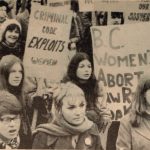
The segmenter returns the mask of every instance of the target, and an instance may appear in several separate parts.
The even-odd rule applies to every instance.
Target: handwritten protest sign
[[[132,100],[133,94],[137,85],[139,79],[145,72],[150,73],[149,66],[150,68],[150,45],[149,38],[150,30],[149,32],[150,23],[122,25],[100,26],[102,27],[95,26],[91,27],[92,38],[93,48],[93,53],[95,72],[97,79],[104,84],[107,92],[107,100],[109,104],[109,108],[111,109],[113,120],[118,120],[126,114]]]
[[[40,9],[36,6],[35,8],[33,5],[30,19],[28,33],[27,37],[25,53],[24,58],[24,64],[26,68],[26,71],[27,75],[32,76],[48,78],[55,81],[59,81],[62,77],[66,71],[69,59],[68,57],[69,53],[68,46],[68,42],[71,24],[72,15],[68,13],[55,12],[53,9],[49,9],[49,7],[41,6],[40,5]]]

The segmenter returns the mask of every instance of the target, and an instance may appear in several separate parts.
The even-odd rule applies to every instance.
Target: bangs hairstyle
[[[5,114],[21,114],[22,112],[22,106],[18,99],[12,94],[6,91],[2,90],[1,92],[0,90],[0,116],[1,116]]]
[[[134,99],[132,104],[131,113],[131,122],[133,126],[139,126],[140,124],[141,118],[146,114],[147,104],[145,96],[145,94],[147,90],[150,90],[150,75],[144,75],[140,80],[136,89],[136,91],[134,95]]]
[[[88,60],[91,64],[92,70],[92,74],[90,78],[92,78],[94,76],[93,73],[93,69],[92,64],[89,57],[86,53],[80,52],[77,53],[77,54],[73,56],[68,66],[67,73],[67,75],[71,81],[78,81],[79,79],[76,74],[78,67],[80,62],[84,60]]]
[[[18,63],[21,65],[22,71],[22,80],[18,88],[18,92],[22,90],[23,83],[24,79],[24,68],[22,62],[19,58],[14,55],[5,55],[7,56],[3,56],[0,62],[0,90],[4,90],[2,89],[8,90],[10,85],[8,82],[8,80],[10,72],[11,67],[15,64]]]
[[[75,99],[77,97],[81,96],[85,97],[83,90],[73,83],[69,82],[65,84],[63,84],[63,86],[60,90],[57,95],[55,95],[54,99],[54,103],[55,111],[60,112],[61,109],[63,104],[63,99],[66,97],[70,97],[71,100]],[[85,101],[86,103],[86,100]]]
[[[113,19],[118,18],[122,19],[121,20],[121,24],[125,23],[124,22],[124,19],[123,12],[111,12],[111,16]]]
[[[21,33],[20,27],[16,24],[14,23],[15,24],[11,24],[7,26],[2,36],[2,42],[5,41],[5,36],[7,31],[12,31],[16,29],[17,29],[19,33],[19,36],[18,41],[20,39]]]

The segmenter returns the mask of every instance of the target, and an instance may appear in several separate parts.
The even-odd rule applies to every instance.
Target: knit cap
[[[19,28],[21,32],[22,30],[22,28],[20,23],[15,19],[5,19],[7,20],[3,22],[0,27],[0,42],[2,39],[2,37],[7,27],[12,24],[16,24]]]
[[[2,116],[4,114],[8,113],[13,114],[17,114],[21,113],[22,109],[22,106],[18,99],[16,98],[17,97],[7,91],[1,90],[0,93],[0,116]]]

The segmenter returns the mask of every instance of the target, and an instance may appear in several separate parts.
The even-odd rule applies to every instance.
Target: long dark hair
[[[86,81],[88,82],[83,83],[82,84],[76,74],[78,67],[79,63],[84,60],[89,60],[87,61],[91,62],[89,57],[86,53],[80,52],[79,52],[75,55],[74,55],[70,62],[68,66],[67,73],[68,74],[64,77],[63,82],[71,81],[80,87],[84,92],[87,102],[87,107],[95,107],[95,103],[97,102],[98,93],[99,87],[98,88],[98,83],[94,74],[94,69],[92,65],[92,70],[91,77]]]
[[[24,77],[24,68],[22,62],[19,58],[14,55],[5,55],[7,56],[3,56],[0,62],[0,90],[6,90],[18,97],[20,97],[22,93],[20,92],[22,92]],[[8,80],[10,72],[11,67],[16,63],[19,63],[21,65],[22,69],[22,79],[20,85],[18,87],[14,87],[9,84]]]
[[[132,126],[137,127],[139,127],[143,117],[147,116],[146,109],[147,111],[147,104],[145,96],[145,92],[146,94],[147,90],[150,90],[150,77],[149,75],[145,75],[140,79],[135,92],[134,97],[132,104],[130,116]]]
[[[23,115],[21,121],[20,135],[21,139],[25,139],[25,144],[27,141],[28,145],[23,145],[21,146],[30,148],[31,146],[31,134],[30,125],[26,109],[26,104],[23,96],[23,92],[24,76],[24,68],[22,62],[19,58],[14,55],[6,55],[5,57],[4,55],[0,61],[0,91],[3,90],[5,90],[16,96],[20,103],[21,103],[23,111],[22,114]],[[9,76],[11,67],[18,62],[21,65],[22,69],[22,79],[20,85],[17,87],[11,86],[8,81]]]
[[[111,12],[111,17],[114,18],[120,18],[121,20],[121,24],[124,24],[124,19],[123,12]]]

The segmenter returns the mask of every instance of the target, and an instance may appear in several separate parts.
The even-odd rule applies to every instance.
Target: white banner
[[[95,0],[94,5],[94,10],[97,11],[128,11],[126,12],[130,11],[134,11],[133,10],[137,12],[150,12],[150,1],[148,0]]]
[[[32,6],[32,11],[30,17],[28,33],[27,37],[25,53],[24,58],[24,63],[26,70],[27,75],[31,76],[42,77],[50,79],[55,81],[59,81],[66,72],[67,64],[68,66],[68,61],[70,60],[69,56],[68,43],[70,31],[72,15],[68,13],[55,12],[54,10],[44,6],[36,7]]]
[[[93,53],[95,73],[98,80],[102,82],[107,92],[107,98],[109,105],[108,105],[112,112],[113,120],[118,120],[124,116],[127,112],[129,106],[132,100],[133,93],[140,77],[146,72],[150,73],[150,45],[149,38],[150,32],[149,27],[150,29],[150,23],[137,23],[139,24],[119,25],[103,26],[97,27],[99,26],[94,26],[91,28],[93,48]]]

